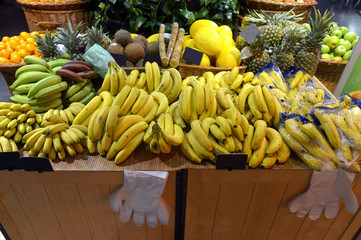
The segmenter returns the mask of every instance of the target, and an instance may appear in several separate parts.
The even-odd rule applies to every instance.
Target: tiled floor
[[[22,31],[29,31],[26,21],[25,16],[20,5],[14,0],[0,0],[0,23],[2,23],[0,27],[0,39],[4,36],[9,36],[18,35]],[[350,8],[343,8],[342,6],[345,0],[318,0],[317,8],[324,12],[327,8],[331,13],[335,13],[334,20],[341,26],[345,26],[349,27],[350,31],[354,31],[357,35],[361,36],[361,14],[360,9]],[[9,101],[10,96],[4,79],[0,73],[0,101]],[[354,3],[352,2],[358,0],[351,0],[350,6]],[[335,1],[332,4],[331,1]]]

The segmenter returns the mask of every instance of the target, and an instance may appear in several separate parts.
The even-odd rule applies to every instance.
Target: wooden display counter
[[[336,239],[349,240],[355,235],[361,225],[361,212],[351,216],[341,204],[337,219],[326,219],[323,214],[319,220],[313,221],[307,217],[299,218],[288,211],[287,204],[290,199],[307,189],[312,171],[298,159],[293,157],[284,165],[275,165],[271,170],[253,169],[232,171],[216,170],[214,165],[209,163],[195,164],[188,161],[178,148],[170,154],[157,155],[150,152],[144,143],[130,158],[119,166],[108,160],[99,156],[81,155],[67,162],[51,163],[55,172],[26,172],[22,170],[10,171],[2,171],[0,175],[0,221],[11,240],[55,240],[59,239],[70,240],[101,240],[130,239],[134,240],[153,239],[175,239],[176,228],[175,224],[176,188],[176,174],[183,169],[188,169],[186,200],[184,227],[184,240],[197,239],[224,239],[229,240],[238,239],[255,240],[270,239]],[[119,221],[116,214],[109,208],[108,197],[111,192],[121,186],[123,179],[123,172],[123,170],[158,170],[169,171],[169,177],[163,196],[172,208],[170,223],[166,226],[159,225],[155,228],[151,228],[146,225],[139,227],[135,226],[132,221],[125,223]],[[354,192],[361,204],[361,177],[359,173],[354,180]],[[319,82],[315,81],[317,85],[322,86]]]

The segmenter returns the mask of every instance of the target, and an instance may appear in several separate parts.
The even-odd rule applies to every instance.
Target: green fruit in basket
[[[345,47],[347,52],[349,50],[352,48],[352,44],[347,40],[345,40],[344,43],[340,44],[341,45]]]
[[[345,46],[339,45],[341,46],[336,47],[334,50],[334,55],[337,56],[343,56],[346,52],[347,51]]]
[[[345,34],[343,38],[346,40],[349,40],[347,41],[352,42],[357,39],[357,35],[353,32],[349,32]]]
[[[358,38],[352,42],[352,47],[353,49],[355,45],[358,40]]]
[[[337,45],[341,45],[344,44],[346,40],[345,40],[341,38],[339,41],[339,44]]]
[[[340,26],[342,27],[339,27],[339,31],[340,29],[343,35],[344,35],[348,33],[349,31],[350,30],[346,27],[344,26]]]
[[[336,58],[335,56],[333,60],[340,61],[342,61],[344,59],[340,56],[336,56]]]
[[[324,54],[329,53],[330,52],[330,48],[326,45],[322,44],[321,49],[321,53]]]
[[[351,55],[352,51],[353,50],[348,50],[343,56],[343,60],[348,61]]]
[[[321,58],[322,56],[322,59],[331,59],[331,58],[330,54],[324,53],[326,54],[322,54]]]
[[[333,31],[332,32],[332,36],[338,36],[336,37],[341,38],[343,35],[341,30],[337,29]]]
[[[339,45],[339,41],[340,41],[338,37],[336,36],[331,36],[328,40],[326,45],[330,47],[330,49],[334,49],[335,48]]]
[[[326,34],[322,41],[322,44],[327,44],[327,43],[331,36],[327,35]]]

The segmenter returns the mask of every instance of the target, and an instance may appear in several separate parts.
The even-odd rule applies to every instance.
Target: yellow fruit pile
[[[0,43],[0,64],[17,63],[23,62],[24,57],[28,55],[34,55],[39,57],[42,55],[38,51],[36,44],[34,39],[36,34],[40,34],[37,32],[33,32],[29,33],[25,32],[21,32],[19,36],[14,36],[10,37],[6,36],[2,37],[2,41]],[[42,36],[42,34],[39,35]]]
[[[233,35],[232,31],[229,26],[225,25],[218,26],[216,23],[210,20],[202,19],[196,21],[191,25],[190,30],[190,35],[185,36],[183,43],[183,52],[187,46],[204,53],[203,57],[201,61],[200,66],[211,66],[211,61],[215,62],[215,66],[220,67],[235,67],[240,65],[241,61],[240,55],[240,51],[235,47],[235,43],[233,39]]]

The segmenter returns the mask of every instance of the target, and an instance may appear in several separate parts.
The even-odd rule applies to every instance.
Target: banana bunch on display
[[[80,82],[84,82],[84,80],[88,79],[97,78],[99,77],[97,73],[91,69],[92,67],[93,66],[89,63],[84,61],[69,61],[65,63],[64,63],[61,68],[55,70],[56,74],[62,77],[65,81],[70,82],[76,82],[74,83]]]
[[[96,92],[91,81],[87,79],[86,78],[83,82],[79,82],[72,84],[65,92],[64,90],[63,99],[64,105],[68,106],[70,104],[75,102],[79,102],[83,104],[87,104],[96,94]]]
[[[43,116],[42,119],[41,126],[43,126],[47,124],[48,119],[54,115],[56,115],[58,119],[60,118],[62,121],[70,125],[71,125],[74,119],[80,112],[85,106],[84,104],[79,102],[74,102],[76,103],[71,103],[69,107],[63,110],[53,109],[48,110]]]
[[[182,128],[173,122],[172,115],[168,112],[159,115],[156,121],[151,121],[145,133],[143,140],[145,143],[149,144],[150,150],[151,152],[159,154],[160,153],[170,153],[172,149],[172,146],[178,146],[182,143],[184,138],[184,134]]]
[[[27,65],[19,68],[15,74],[16,79],[10,87],[13,91],[12,101],[22,104],[29,104],[35,112],[40,113],[46,112],[48,110],[54,108],[62,108],[62,102],[61,93],[68,88],[68,83],[62,80],[60,76],[56,75],[46,61],[34,56],[27,56],[23,59]]]
[[[6,138],[7,137],[1,136],[0,137],[0,152],[11,152],[18,151],[18,149],[17,145],[14,141],[14,140]]]
[[[277,71],[273,70],[267,70],[263,71],[257,75],[255,77],[252,81],[253,82],[251,83],[255,85],[257,83],[262,85],[271,86],[280,90],[284,93],[287,94],[288,92],[288,88],[286,84],[282,74]]]
[[[118,94],[123,88],[127,83],[127,76],[124,70],[117,65],[116,62],[113,61],[108,64],[108,71],[105,77],[101,86],[98,90],[98,94],[99,94],[103,91],[107,91],[111,93],[112,97]],[[145,82],[144,75],[142,80]],[[144,87],[144,83],[142,84],[143,86],[141,87]]]
[[[2,102],[4,103],[0,103],[0,136],[3,136],[8,139],[13,138],[16,143],[22,142],[23,135],[27,133],[32,131],[33,129],[38,128],[42,118],[41,115],[36,114],[34,110],[32,110],[29,104],[21,104]]]
[[[77,154],[82,154],[86,145],[86,138],[87,128],[81,125],[74,125],[70,126],[64,122],[59,123],[58,120],[57,115],[53,115],[55,118],[50,118],[49,125],[45,127],[38,128],[24,135],[23,140],[24,144],[24,149],[28,151],[28,155],[31,156],[48,157],[50,160],[55,161],[59,160],[64,161],[69,157],[73,157]]]
[[[180,94],[177,103],[177,115],[180,115],[184,122],[189,123],[194,120],[201,119],[208,117],[215,117],[217,113],[218,104],[217,103],[216,92],[210,83],[203,84],[195,78],[190,78],[187,85]],[[176,122],[180,120],[175,120]],[[223,88],[227,90],[229,89]]]
[[[306,86],[308,80],[311,79],[311,76],[301,70],[294,69],[293,71],[287,72],[285,74],[285,80],[288,84],[290,88],[290,89],[287,95],[288,99],[292,100],[293,96],[302,88]]]
[[[113,101],[113,97],[109,92],[105,91],[99,94],[99,96],[96,96],[91,99],[80,111],[76,111],[73,107],[68,107],[70,111],[74,110],[74,120],[73,118],[72,124],[79,125],[88,126],[91,118],[94,115],[95,111],[105,107],[109,107],[112,105]],[[74,102],[73,105],[77,105]]]
[[[148,126],[143,117],[136,115],[119,116],[117,113],[118,105],[112,105],[114,106],[101,108],[95,112],[89,123],[87,145],[89,153],[93,153],[97,152],[108,159],[114,159],[115,164],[119,164],[127,159],[142,142],[143,141],[143,137]]]
[[[235,105],[241,114],[245,115],[247,119],[254,123],[256,120],[261,119],[265,120],[268,124],[272,124],[276,128],[280,120],[279,113],[284,111],[281,103],[278,98],[274,95],[266,85],[253,85],[248,83],[244,85],[240,92],[237,96],[235,100]]]

